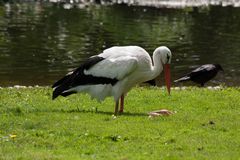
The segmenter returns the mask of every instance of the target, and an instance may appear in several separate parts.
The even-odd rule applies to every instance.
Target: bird
[[[156,84],[155,79],[150,80],[145,82],[142,82],[148,84],[152,86],[156,86]]]
[[[52,87],[53,89],[52,99],[54,99],[61,95],[61,96],[65,97],[78,92],[83,93],[88,93],[91,97],[96,99],[100,102],[104,100],[107,97],[113,97],[115,104],[115,110],[114,115],[117,115],[119,113],[123,113],[124,109],[124,98],[129,91],[136,85],[143,82],[153,79],[157,76],[164,70],[165,74],[165,78],[166,86],[169,96],[170,94],[170,66],[172,54],[169,48],[165,46],[161,46],[155,49],[153,53],[153,60],[150,56],[146,50],[141,47],[137,46],[114,46],[104,50],[100,54],[92,56],[88,58],[77,68],[67,74],[62,78],[54,83]],[[119,107],[119,100],[120,102],[120,110]]]
[[[205,83],[212,79],[213,78],[217,75],[218,71],[223,71],[223,69],[220,64],[205,64],[195,69],[181,78],[178,79],[173,82],[177,82],[192,81],[198,84],[200,84],[201,87],[204,87]]]

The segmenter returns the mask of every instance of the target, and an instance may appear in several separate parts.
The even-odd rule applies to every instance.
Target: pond
[[[211,85],[217,85],[223,83],[229,86],[240,86],[240,8],[226,7],[219,7],[215,6],[204,8],[171,9],[129,6],[125,5],[114,5],[108,6],[96,5],[68,8],[61,4],[33,2],[26,3],[2,3],[0,7],[0,86],[25,85],[50,85],[71,70],[77,67],[88,57],[99,53],[103,50],[109,47],[119,45],[135,45],[142,46],[151,54],[156,47],[163,45],[167,46],[173,51],[173,58],[171,67],[172,73],[172,79],[178,78],[201,64],[214,63],[220,63],[224,69],[224,73],[219,75],[214,79],[218,82],[208,84]]]

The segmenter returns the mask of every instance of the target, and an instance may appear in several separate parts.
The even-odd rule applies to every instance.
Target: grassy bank
[[[228,88],[217,90],[190,88],[183,90],[173,90],[171,96],[168,96],[164,90],[156,88],[135,88],[127,95],[125,109],[126,113],[115,118],[112,115],[114,108],[114,103],[110,97],[102,103],[98,103],[85,95],[74,95],[67,98],[58,98],[54,101],[51,100],[51,89],[46,87],[44,88],[34,88],[16,89],[4,88],[0,89],[0,159],[113,159],[125,160],[130,159],[202,159],[239,159],[240,155],[240,89],[234,88]],[[173,116],[164,117],[148,118],[147,113],[154,110],[162,109],[164,108],[177,112]]]

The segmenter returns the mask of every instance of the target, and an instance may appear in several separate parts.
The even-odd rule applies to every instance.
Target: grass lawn
[[[60,159],[110,159],[123,160],[140,159],[144,160],[169,159],[198,159],[202,160],[207,159],[215,160],[224,159],[240,159],[240,88],[227,88],[216,90],[212,90],[201,88],[188,88],[184,90],[173,90],[171,96],[168,96],[165,90],[157,88],[142,87],[138,87],[129,92],[125,100],[125,114],[114,118],[112,115],[114,111],[114,103],[111,97],[107,99],[101,104],[89,98],[89,96],[80,94],[70,96],[67,98],[60,97],[53,101],[51,99],[52,90],[47,87],[39,88],[36,87],[32,88],[4,88],[0,89],[0,159],[21,159],[25,160]],[[149,118],[147,113],[154,110],[162,109],[164,108],[176,112],[174,115]]]

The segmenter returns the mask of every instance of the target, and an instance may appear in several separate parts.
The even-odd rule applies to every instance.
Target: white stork
[[[89,58],[78,68],[69,73],[64,77],[58,81],[53,85],[53,100],[60,95],[65,97],[69,95],[74,93],[81,92],[88,93],[92,98],[96,98],[98,101],[102,101],[109,96],[113,96],[115,101],[115,115],[118,113],[122,113],[124,109],[124,95],[126,95],[129,90],[137,84],[153,79],[161,73],[164,68],[165,72],[165,79],[167,87],[168,92],[170,95],[170,65],[172,56],[171,52],[167,47],[163,46],[156,48],[153,54],[153,62],[147,52],[143,48],[136,46],[116,46],[104,50],[101,54],[93,56]],[[118,111],[119,103],[120,99],[120,110]]]

